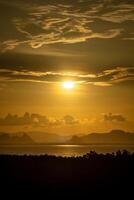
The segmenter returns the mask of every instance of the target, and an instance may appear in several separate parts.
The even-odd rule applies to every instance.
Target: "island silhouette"
[[[104,133],[95,133],[85,134],[81,136],[77,135],[74,135],[69,138],[57,134],[42,132],[26,132],[10,133],[0,132],[0,144],[40,144],[38,143],[47,144],[91,144],[134,144],[134,133],[127,132],[122,130],[111,130],[110,132]],[[39,139],[34,139],[35,135],[36,137],[36,138],[40,137],[42,140],[40,141]]]

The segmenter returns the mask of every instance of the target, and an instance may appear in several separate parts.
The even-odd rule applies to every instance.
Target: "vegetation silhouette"
[[[133,186],[132,182],[134,177],[134,154],[125,150],[123,151],[119,151],[115,153],[99,154],[93,151],[90,152],[85,155],[77,157],[60,157],[44,155],[36,156],[38,155],[25,155],[21,156],[17,155],[0,155],[0,164],[1,168],[0,173],[0,179],[2,184],[2,188],[10,189],[12,188],[18,190],[21,188],[33,191],[38,190],[41,192],[49,193],[53,192],[57,193],[66,192],[66,193],[71,192],[79,194],[92,194],[98,192],[117,192],[122,194],[129,190],[129,195],[132,190]]]

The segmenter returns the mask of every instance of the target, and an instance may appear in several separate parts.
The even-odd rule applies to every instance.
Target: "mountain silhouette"
[[[124,132],[126,131],[120,130],[113,130],[107,133],[92,133],[87,135],[81,136],[76,136],[78,135],[72,136],[72,137],[68,142],[68,143],[75,144],[105,144],[134,144],[134,133]]]
[[[51,133],[40,131],[32,131],[27,133],[29,135],[34,139],[32,140],[36,141],[38,143],[47,143],[47,144],[51,143],[55,144],[53,143],[64,143],[71,137],[64,136],[64,134],[60,135],[59,135],[55,133]]]
[[[126,132],[122,130],[113,130],[107,133],[91,133],[86,135],[78,136],[80,135],[75,135],[71,137],[63,136],[56,134],[34,131],[36,132],[19,132],[16,134],[2,133],[1,131],[0,136],[0,144],[40,144],[38,143],[47,144],[134,144],[134,133]]]
[[[34,142],[34,141],[30,136],[25,133],[24,133],[20,135],[13,135],[6,133],[0,133],[0,144],[33,144]]]

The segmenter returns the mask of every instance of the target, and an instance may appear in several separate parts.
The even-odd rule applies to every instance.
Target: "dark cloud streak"
[[[125,122],[126,120],[126,118],[120,114],[114,114],[110,113],[108,114],[104,114],[104,121],[108,121],[111,122],[113,121],[118,122]]]
[[[99,32],[91,29],[90,24],[93,23],[97,25],[96,19],[106,22],[119,24],[128,21],[133,21],[134,19],[133,10],[134,12],[134,3],[127,1],[118,1],[113,0],[108,2],[107,4],[105,0],[101,1],[75,1],[75,5],[72,1],[55,1],[44,1],[34,1],[30,3],[18,1],[12,3],[8,1],[2,1],[1,7],[5,10],[10,11],[7,13],[3,12],[2,15],[8,23],[8,26],[4,26],[5,29],[9,27],[12,32],[10,31],[12,34],[7,35],[7,40],[3,33],[3,37],[6,39],[2,43],[2,51],[11,50],[23,44],[27,44],[33,48],[39,48],[44,45],[61,43],[66,44],[73,44],[81,42],[85,42],[90,39],[96,38],[105,39],[115,38],[120,35],[125,28],[122,24],[122,28],[112,26]],[[3,32],[7,32],[6,30]]]
[[[0,71],[0,76],[2,79],[2,81],[21,81],[26,81],[39,82],[46,83],[44,82],[50,83],[61,82],[61,81],[69,79],[77,82],[81,84],[91,84],[101,86],[110,86],[117,83],[124,82],[129,80],[134,81],[134,68],[117,67],[112,69],[102,71],[101,73],[82,73],[84,74],[77,73],[73,72],[75,73],[69,72],[71,73],[66,72],[62,72],[57,70],[55,71],[32,71],[20,69],[21,70],[14,70],[1,68]]]

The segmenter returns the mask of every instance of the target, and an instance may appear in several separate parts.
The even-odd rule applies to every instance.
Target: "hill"
[[[69,145],[70,143],[73,144],[134,144],[134,133],[131,133],[120,130],[113,130],[107,133],[93,133],[86,135],[78,137],[80,136],[74,136],[68,141]]]
[[[24,133],[20,135],[13,135],[6,133],[0,133],[0,144],[15,144],[13,145],[18,144],[34,144],[34,140],[28,135],[25,133]]]

